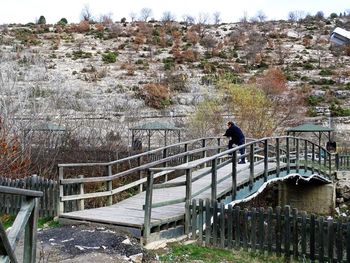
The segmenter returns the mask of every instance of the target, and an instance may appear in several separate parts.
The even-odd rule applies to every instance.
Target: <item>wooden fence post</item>
[[[280,142],[279,138],[276,138],[276,154],[275,152],[276,158],[276,176],[279,177],[280,169]]]
[[[267,138],[264,142],[264,182],[266,182],[268,177],[268,142]]]
[[[212,161],[211,174],[211,200],[213,200],[213,201],[217,199],[217,159],[213,159]]]

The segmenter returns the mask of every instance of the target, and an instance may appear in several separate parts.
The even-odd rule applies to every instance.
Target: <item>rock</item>
[[[340,197],[343,197],[345,201],[350,200],[350,181],[340,181],[338,182],[337,183],[337,190],[336,190]]]
[[[122,243],[127,245],[131,245],[131,242],[129,238],[127,238],[123,241],[122,242]]]
[[[336,202],[339,204],[344,203],[344,198],[342,197],[340,198],[336,198]]]
[[[133,255],[132,255],[129,257],[132,262],[137,263],[141,263],[143,258],[143,254],[141,253]]]

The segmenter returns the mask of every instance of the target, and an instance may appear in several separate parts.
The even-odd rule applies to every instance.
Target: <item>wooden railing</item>
[[[217,137],[211,137],[207,138],[202,138],[175,144],[142,153],[111,162],[99,163],[82,163],[58,164],[59,174],[59,214],[64,213],[66,204],[70,202],[78,202],[77,210],[81,210],[85,208],[85,199],[105,198],[102,203],[109,206],[115,202],[114,196],[122,192],[137,188],[136,193],[144,191],[144,185],[147,181],[146,174],[148,168],[155,167],[166,167],[170,165],[178,165],[218,153],[228,146],[221,143],[223,138]],[[169,172],[163,172],[154,176],[154,179],[158,178],[159,182],[167,182]],[[77,190],[74,194],[66,192],[65,187],[70,186]],[[96,192],[88,192],[87,188],[92,189],[91,185],[99,186]],[[90,169],[95,169],[89,172],[75,171],[78,169]],[[97,167],[103,170],[100,175],[95,175]],[[123,180],[127,183],[122,184]]]
[[[226,206],[222,203],[210,200],[205,201],[201,200],[197,201],[194,199],[186,204],[186,210],[190,217],[190,223],[189,234],[190,238],[206,246],[211,246],[228,249],[241,249],[271,254],[282,255],[286,258],[286,262],[290,262],[290,257],[306,262],[318,260],[318,262],[350,262],[350,221],[339,218],[335,220],[332,218],[316,217],[314,214],[308,215],[304,212],[300,212],[296,209],[291,209],[288,205],[283,209],[277,207],[274,211],[271,207],[267,209],[261,208],[242,209],[239,207]]]
[[[36,257],[37,228],[38,210],[38,198],[42,196],[42,192],[8,187],[0,186],[0,193],[6,194],[17,195],[21,196],[23,199],[22,205],[10,230],[6,233],[0,220],[0,262],[17,262],[15,252],[16,246],[24,230],[24,243],[23,262],[30,263],[35,263]]]
[[[335,167],[335,156],[330,153],[324,148],[306,139],[296,137],[284,136],[265,138],[249,142],[244,145],[233,148],[203,159],[172,167],[150,167],[147,178],[147,185],[145,207],[144,235],[146,240],[150,234],[151,228],[151,220],[152,208],[160,207],[178,203],[188,202],[204,191],[210,189],[211,193],[211,200],[217,200],[221,198],[217,193],[217,184],[224,180],[231,178],[231,183],[225,194],[230,193],[232,196],[232,200],[236,200],[237,189],[247,184],[251,190],[256,179],[263,177],[265,182],[267,181],[271,170],[268,164],[272,162],[276,165],[272,168],[274,176],[279,177],[283,169],[287,175],[293,170],[302,173],[307,171],[316,172],[330,179]],[[153,190],[181,186],[185,186],[186,190],[183,198],[164,201],[156,203],[152,201]],[[163,172],[185,174],[186,178],[184,181],[172,183],[154,183],[155,176]],[[237,179],[238,172],[242,172],[242,168],[238,169],[238,161],[244,158],[249,158],[249,166],[245,166],[243,169],[249,169],[249,176],[238,184]],[[211,173],[211,183],[194,193],[192,191],[192,184],[199,179]],[[219,180],[217,180],[217,173],[219,169],[228,164],[232,164],[232,173]],[[193,171],[198,169],[207,165],[208,163],[211,167],[210,171],[207,169],[193,177],[192,176]],[[264,164],[263,174],[256,173],[255,168],[257,164]],[[189,215],[185,215],[185,231],[188,232],[189,224]],[[243,155],[238,156],[238,152],[244,146],[247,152]],[[222,157],[228,154],[232,154],[232,156],[223,162]]]

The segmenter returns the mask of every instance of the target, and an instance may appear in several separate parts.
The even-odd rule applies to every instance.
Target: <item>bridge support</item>
[[[300,211],[306,211],[309,213],[313,213],[325,215],[333,215],[335,211],[335,200],[336,196],[335,189],[335,184],[323,184],[315,182],[305,182],[301,180],[294,179],[283,182],[279,185],[278,202],[279,206],[289,205],[294,208],[296,208]]]

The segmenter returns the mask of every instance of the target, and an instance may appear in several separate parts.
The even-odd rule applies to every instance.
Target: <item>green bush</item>
[[[92,56],[93,55],[89,52],[85,52],[81,50],[77,50],[79,51],[73,51],[72,54],[72,58],[73,60],[82,59],[91,58]]]
[[[324,76],[330,76],[334,74],[334,72],[332,70],[328,69],[322,69],[319,73],[319,75]]]
[[[164,66],[164,70],[171,70],[175,67],[175,63],[174,58],[170,57],[165,58],[163,60]]]
[[[107,51],[109,52],[104,52],[106,53],[102,54],[102,58],[103,62],[107,64],[111,63],[115,63],[116,61],[117,55],[119,55],[115,52]]]
[[[38,24],[42,24],[42,25],[46,24],[46,20],[44,16],[40,16],[38,20]]]
[[[309,63],[305,63],[303,66],[303,69],[306,70],[310,70],[314,69],[314,66],[313,65]]]
[[[308,106],[316,106],[320,103],[324,101],[323,97],[321,97],[310,95],[312,96],[307,97],[307,102]]]

